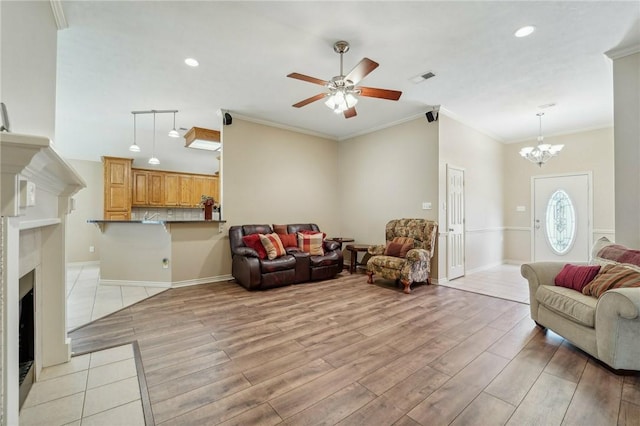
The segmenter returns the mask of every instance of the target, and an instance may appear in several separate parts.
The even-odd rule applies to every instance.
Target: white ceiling
[[[248,117],[342,139],[426,113],[434,105],[441,105],[451,116],[506,143],[535,137],[538,131],[537,111],[542,104],[557,103],[546,111],[542,126],[545,135],[613,125],[612,63],[603,53],[624,44],[640,44],[640,1],[439,2],[415,1],[308,2],[118,1],[62,1],[69,27],[58,33],[56,143],[67,157],[96,160],[102,155],[128,156],[133,134],[132,110],[179,109],[176,126],[187,128],[194,126],[220,129],[219,109],[229,110],[232,115]],[[346,39],[352,46],[344,58],[346,72],[365,56],[381,65],[362,81],[361,85],[404,91],[398,102],[361,97],[357,117],[347,120],[332,113],[320,100],[298,110],[290,105],[322,91],[322,87],[285,77],[295,71],[325,80],[339,74],[339,56],[332,49],[334,41]],[[173,126],[171,114],[158,115],[156,149],[164,168],[185,169],[186,165],[217,154],[183,148],[184,141],[168,138],[165,133]],[[151,152],[151,116],[138,116],[137,139],[144,151],[136,157],[141,167]],[[528,38],[514,38],[515,29],[530,23],[538,29]],[[435,72],[436,77],[416,85],[409,79],[427,71]],[[197,69],[185,66],[184,58],[195,57],[201,64]]]

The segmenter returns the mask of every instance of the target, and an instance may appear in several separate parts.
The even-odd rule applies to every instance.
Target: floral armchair
[[[399,281],[403,284],[405,293],[409,294],[411,290],[411,284],[415,282],[425,282],[430,283],[430,266],[436,242],[437,228],[437,222],[423,219],[399,219],[388,222],[386,226],[386,245],[369,246],[368,253],[372,256],[367,264],[368,283],[374,284],[374,276],[378,275],[386,279]]]

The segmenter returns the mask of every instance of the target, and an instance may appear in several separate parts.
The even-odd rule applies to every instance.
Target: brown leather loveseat
[[[331,241],[323,241],[322,246],[324,255],[312,255],[297,247],[290,246],[285,248],[286,254],[274,259],[260,258],[258,252],[245,244],[243,237],[253,234],[270,234],[275,231],[268,225],[242,225],[229,227],[230,246],[232,254],[232,275],[241,285],[250,290],[265,289],[288,285],[332,278],[343,270],[343,255],[339,243]],[[286,226],[287,234],[295,234],[299,232],[310,231],[321,232],[316,224],[290,224]]]

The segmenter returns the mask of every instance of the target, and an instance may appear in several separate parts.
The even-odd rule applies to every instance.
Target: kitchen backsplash
[[[131,220],[141,220],[146,217],[158,220],[204,220],[204,211],[200,208],[177,208],[173,209],[163,208],[137,208],[133,207],[131,213]]]

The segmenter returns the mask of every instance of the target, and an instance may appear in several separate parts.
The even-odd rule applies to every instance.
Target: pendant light
[[[133,114],[134,122],[134,127],[133,144],[129,147],[129,151],[134,152],[140,152],[141,150],[139,146],[137,145],[136,140],[136,115],[135,113],[131,113]]]
[[[179,132],[176,129],[175,121],[176,113],[175,111],[173,114],[173,129],[168,132],[168,136],[174,138],[179,138],[180,136]]]
[[[148,161],[149,164],[154,165],[159,165],[160,163],[159,159],[155,156],[155,142],[156,136],[155,138],[156,130],[156,113],[154,110],[153,115],[153,147],[152,156]]]

